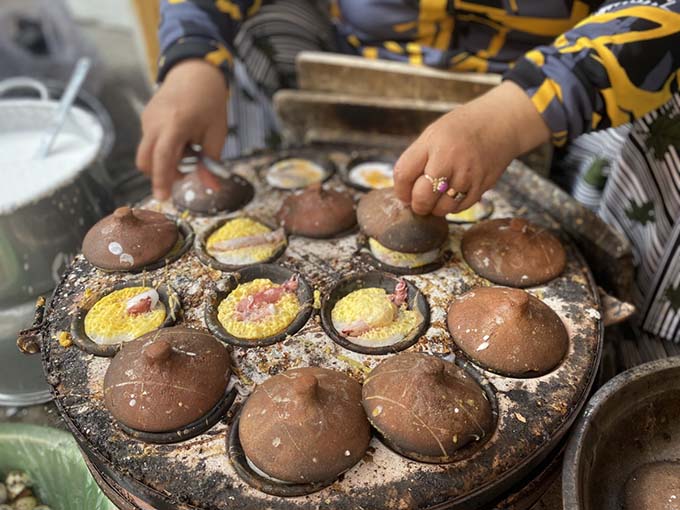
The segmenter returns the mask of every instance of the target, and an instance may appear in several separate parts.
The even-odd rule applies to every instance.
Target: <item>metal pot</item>
[[[565,510],[620,510],[625,483],[636,468],[649,462],[680,459],[680,357],[673,357],[647,363],[626,371],[608,382],[593,396],[576,426],[568,446],[563,467],[563,501]]]
[[[73,161],[74,168],[66,168],[63,178],[46,187],[36,182],[35,195],[21,195],[11,206],[0,203],[0,308],[7,308],[30,300],[53,289],[59,280],[62,271],[78,251],[82,240],[89,227],[107,212],[112,206],[111,190],[100,177],[107,174],[102,170],[101,157],[110,149],[110,137],[106,136],[100,119],[76,105],[71,111],[69,120],[63,128],[65,134],[82,138],[89,152],[77,161]],[[42,131],[53,115],[57,102],[49,99],[49,93],[44,85],[29,78],[14,78],[0,83],[0,96],[10,90],[30,88],[38,91],[41,99],[0,99],[0,142],[3,136],[13,136],[13,140]],[[29,174],[38,163],[29,153],[21,162]],[[15,168],[0,167],[6,179],[17,179]]]

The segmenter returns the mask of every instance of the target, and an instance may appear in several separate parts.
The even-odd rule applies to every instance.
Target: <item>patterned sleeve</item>
[[[527,53],[505,76],[525,90],[551,130],[554,144],[560,146],[585,132],[621,125],[641,117],[668,102],[674,92],[678,90],[680,78],[680,0],[635,0],[608,2],[592,15],[555,40],[552,45],[539,47]]]
[[[242,21],[259,10],[262,0],[162,0],[160,8],[161,18],[159,33],[161,52],[159,63],[158,81],[161,82],[172,67],[182,60],[201,58],[218,67],[228,80],[231,73],[232,61],[231,45]]]

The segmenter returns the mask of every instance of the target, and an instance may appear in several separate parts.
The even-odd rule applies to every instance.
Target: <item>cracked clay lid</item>
[[[83,253],[86,259],[95,266],[107,270],[132,270],[141,268],[159,260],[169,253],[177,242],[179,235],[176,223],[161,213],[143,209],[126,207],[120,207],[110,215],[102,219],[91,228],[86,235],[83,242]]]
[[[267,380],[256,388],[245,404],[240,417],[239,432],[241,444],[248,459],[252,464],[270,478],[289,483],[302,483],[325,482],[334,479],[355,464],[364,456],[370,440],[370,427],[361,404],[361,387],[358,382],[338,371],[314,367],[306,367],[286,371]]]
[[[183,327],[172,327],[154,331],[124,345],[113,359],[107,370],[104,381],[104,393],[105,405],[115,418],[128,427],[143,432],[166,432],[178,430],[200,419],[213,408],[224,396],[231,373],[229,354],[225,346],[211,335],[199,330]]]
[[[402,352],[383,361],[369,375],[363,385],[363,405],[369,419],[391,447],[408,457],[427,462],[450,462],[457,450],[471,443],[478,442],[489,436],[494,426],[493,411],[484,389],[471,375],[455,364],[432,355],[422,353]]]

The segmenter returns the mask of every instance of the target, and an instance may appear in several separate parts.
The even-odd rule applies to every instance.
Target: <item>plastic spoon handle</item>
[[[42,159],[47,156],[53,144],[65,121],[68,113],[88,73],[91,66],[91,60],[88,58],[80,58],[77,62],[73,73],[58,105],[56,114],[48,129],[41,139],[40,144],[35,156],[36,159]]]

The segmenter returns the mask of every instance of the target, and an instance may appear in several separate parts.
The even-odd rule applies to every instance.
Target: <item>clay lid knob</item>
[[[124,206],[116,209],[113,213],[114,218],[118,221],[122,223],[126,223],[137,220],[131,208],[126,206]]]
[[[528,227],[529,223],[525,219],[519,218],[512,218],[509,224],[510,229],[515,232],[526,232],[526,228]]]
[[[424,360],[425,361],[424,365],[422,369],[422,374],[427,378],[436,382],[442,381],[444,376],[445,370],[445,365],[442,359],[431,357]]]
[[[312,183],[309,187],[310,190],[319,195],[323,196],[324,192],[324,190],[321,182]]]
[[[169,359],[172,353],[172,345],[167,341],[163,339],[159,339],[150,344],[144,351],[144,355],[150,364],[159,364]]]
[[[304,373],[292,380],[292,389],[295,394],[300,397],[300,399],[308,401],[317,399],[319,384],[317,378],[313,375],[308,373]]]

